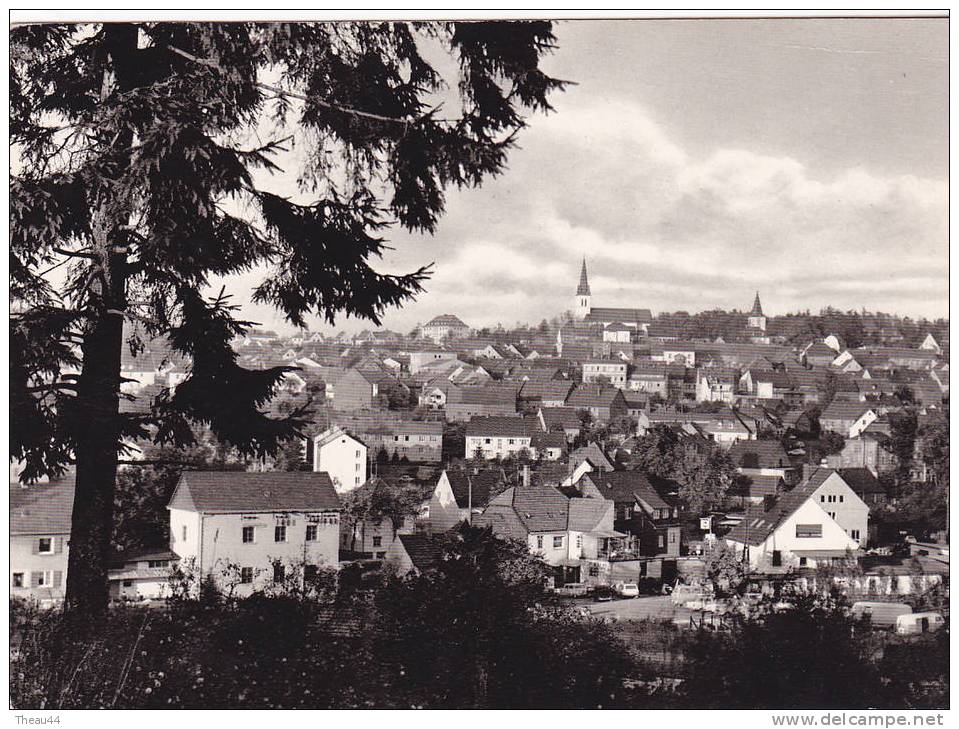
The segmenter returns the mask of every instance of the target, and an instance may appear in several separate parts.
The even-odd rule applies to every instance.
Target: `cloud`
[[[392,233],[393,250],[380,267],[392,272],[405,271],[435,260],[435,275],[417,302],[387,315],[384,325],[405,330],[440,313],[455,313],[473,326],[546,319],[571,307],[582,255],[588,256],[594,303],[648,307],[656,311],[748,308],[757,289],[769,314],[831,306],[889,311],[934,317],[948,314],[948,189],[945,180],[875,174],[864,165],[824,174],[787,155],[758,154],[747,149],[718,148],[697,156],[690,153],[636,103],[620,99],[580,97],[574,89],[557,101],[558,113],[532,118],[510,158],[510,170],[476,190],[451,191],[447,211],[434,238]],[[276,323],[269,312],[261,311],[258,319]],[[337,322],[352,329],[364,326],[362,322]]]

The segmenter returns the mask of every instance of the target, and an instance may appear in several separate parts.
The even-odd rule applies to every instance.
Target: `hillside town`
[[[689,602],[656,600],[653,610],[689,622],[688,604],[726,609],[702,595],[711,554],[725,548],[740,562],[757,591],[778,595],[796,584],[808,589],[825,570],[857,575],[841,583],[852,596],[907,601],[947,585],[949,553],[942,486],[947,482],[949,328],[930,322],[920,341],[907,343],[894,324],[864,319],[857,342],[846,321],[822,336],[788,337],[782,318],[766,318],[758,292],[747,314],[729,316],[735,326],[713,339],[681,337],[682,321],[642,309],[594,307],[585,258],[569,313],[534,329],[474,331],[453,314],[438,315],[407,336],[383,329],[331,336],[306,330],[287,336],[254,329],[233,343],[240,363],[249,368],[287,367],[272,409],[310,406],[310,426],[275,458],[242,460],[208,439],[200,470],[183,470],[162,509],[145,514],[166,539],[118,550],[109,574],[111,597],[118,601],[159,601],[169,594],[170,572],[185,563],[246,595],[284,581],[297,558],[306,565],[301,580],[320,569],[359,562],[373,569],[426,572],[438,557],[438,536],[464,522],[488,528],[499,538],[518,540],[550,568],[549,586],[560,594],[578,598],[602,588],[655,596],[694,586]],[[28,489],[11,485],[11,594],[53,604],[64,596],[73,490],[68,478]],[[157,340],[123,360],[125,407],[135,410],[186,379],[191,365]],[[617,614],[607,603],[595,603],[601,614]],[[370,513],[370,499],[381,501],[379,513]]]
[[[846,711],[916,712],[909,725],[940,726],[950,699],[948,189],[948,16],[798,17],[786,10],[767,16],[588,17],[484,19],[481,12],[415,20],[314,11],[277,20],[267,11],[78,12],[14,11],[10,26],[9,457],[9,702],[20,723],[57,723],[66,710],[715,709],[710,720],[742,727],[744,710],[815,711],[817,716],[772,715],[773,724],[846,725]]]

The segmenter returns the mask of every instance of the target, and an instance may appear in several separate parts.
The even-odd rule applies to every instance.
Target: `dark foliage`
[[[302,324],[306,315],[361,317],[378,324],[385,309],[405,302],[422,290],[430,266],[402,275],[380,273],[371,263],[385,251],[387,226],[432,232],[444,209],[447,186],[474,186],[502,171],[526,112],[549,110],[548,94],[564,86],[538,69],[541,58],[552,48],[551,24],[540,21],[508,23],[134,23],[18,26],[11,31],[11,140],[19,163],[11,180],[12,397],[13,423],[12,456],[25,462],[24,478],[29,481],[77,463],[77,487],[67,595],[68,605],[96,611],[105,605],[105,551],[109,543],[117,453],[125,440],[151,437],[168,446],[192,446],[196,424],[211,429],[218,439],[249,455],[271,455],[302,426],[307,411],[299,407],[273,418],[267,408],[287,368],[251,371],[239,366],[229,340],[246,328],[223,296],[209,300],[201,293],[219,277],[259,270],[267,271],[253,298],[276,307],[291,323]],[[124,338],[133,352],[153,337],[163,337],[190,362],[189,377],[174,390],[158,394],[148,414],[119,412],[120,362]],[[292,145],[304,162],[298,181],[303,200],[295,201],[263,186]],[[454,79],[444,79],[420,53],[424,42],[446,50],[460,65]],[[458,88],[459,108],[440,115],[441,94],[448,87]],[[267,69],[275,83],[262,83]]]

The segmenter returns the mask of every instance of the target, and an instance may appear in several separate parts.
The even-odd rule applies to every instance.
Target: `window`
[[[858,541],[860,538],[860,531],[857,529],[853,529],[851,530],[850,531],[850,537]]]
[[[359,459],[361,456],[361,451],[357,449],[355,457]]]
[[[361,467],[361,465],[360,463],[356,463],[355,466],[355,471],[359,472]]]
[[[375,552],[375,559],[381,559],[379,560],[385,559],[386,555],[386,551]]]
[[[306,535],[305,540],[309,542],[316,541],[317,537],[317,525],[313,524],[306,526]]]
[[[782,554],[780,550],[774,550],[772,553],[772,567],[778,567],[782,565]]]
[[[38,541],[38,554],[53,554],[54,550],[53,542],[53,538],[49,537],[41,537]]]
[[[240,572],[241,580],[241,584],[249,584],[253,582],[253,567],[242,567]]]
[[[242,529],[242,543],[254,543],[255,539],[255,527],[251,526],[244,526]]]
[[[273,567],[273,579],[274,583],[278,583],[282,582],[285,578],[285,566],[279,563],[275,563]]]
[[[16,573],[13,573],[13,584],[12,582],[14,588],[20,588],[24,587],[24,573],[20,572]]]
[[[508,442],[510,446],[515,444],[515,439],[511,438],[510,438]]]
[[[553,548],[555,549],[563,547],[563,536],[553,536]]]
[[[797,524],[795,534],[796,538],[818,538],[822,536],[822,524]]]
[[[661,549],[665,547],[665,539],[664,535],[660,534],[659,533],[657,541],[658,543],[658,547]]]
[[[844,495],[840,494],[838,498],[840,503],[843,503],[844,497]]]
[[[380,536],[376,536],[372,538],[373,546],[374,547],[378,547],[382,546],[382,537]]]
[[[48,571],[40,571],[34,573],[33,586],[41,587],[44,586],[50,586],[52,582],[52,572]]]
[[[807,558],[805,557],[800,557],[799,560],[799,566],[804,568],[807,564]]]
[[[187,525],[183,525],[182,528],[182,541],[186,541],[187,539]]]
[[[491,439],[490,438],[486,438],[485,440],[485,444],[489,444],[491,443]]]
[[[576,545],[577,549],[582,549],[583,545],[583,538],[581,534],[577,536],[576,541]]]
[[[133,586],[133,582],[132,578],[127,580],[123,580],[123,587],[131,587]]]
[[[675,544],[676,540],[676,535],[675,531],[670,531],[669,534],[669,541],[671,544]]]
[[[822,494],[821,497],[821,502],[825,504],[826,498],[825,494]]]
[[[831,518],[835,520],[836,518],[836,512],[827,512],[830,517]]]
[[[286,526],[275,526],[275,534],[274,536],[275,542],[286,542]]]
[[[168,560],[148,560],[148,568],[164,568],[168,566],[169,562]]]
[[[543,536],[537,536],[536,539],[537,549],[543,549]]]

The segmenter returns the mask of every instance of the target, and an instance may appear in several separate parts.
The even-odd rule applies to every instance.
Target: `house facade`
[[[362,485],[367,479],[368,450],[367,445],[338,426],[334,426],[313,437],[313,472],[326,472],[331,479],[334,487],[339,494],[346,493]]]
[[[304,472],[235,472],[198,471],[183,473],[167,508],[170,516],[170,548],[184,565],[190,565],[203,578],[211,576],[219,587],[242,597],[285,581],[292,571],[302,565],[304,578],[318,568],[338,566],[341,504],[329,474]]]
[[[11,483],[10,502],[10,558],[10,597],[36,600],[45,606],[59,604],[64,599],[69,552],[69,539],[75,486],[72,476],[61,481],[24,486]]]
[[[501,458],[518,455],[524,449],[531,453],[532,437],[537,427],[532,420],[515,417],[474,417],[467,424],[465,434],[465,458],[469,459],[481,452],[485,459]]]
[[[821,503],[816,492],[822,483],[808,481],[772,500],[748,507],[741,521],[725,536],[725,541],[754,571],[774,574],[807,567],[811,568],[845,561],[856,554],[860,544],[824,509],[826,502]]]

